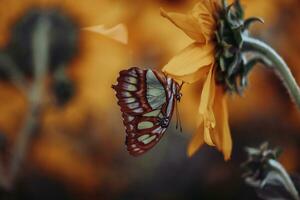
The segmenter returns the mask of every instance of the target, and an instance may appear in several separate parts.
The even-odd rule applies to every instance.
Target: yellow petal
[[[190,144],[188,149],[189,155],[191,155],[200,148],[200,147],[204,142],[211,146],[216,146],[219,151],[223,152],[224,158],[226,160],[230,159],[232,148],[232,141],[228,121],[227,100],[227,96],[222,86],[216,85],[215,79],[216,71],[215,67],[211,67],[208,74],[203,87],[199,109],[199,117],[198,128],[196,133],[193,139]]]
[[[215,146],[215,145],[213,141],[211,136],[211,132],[212,128],[211,129],[212,122],[208,120],[205,120],[204,125],[204,142],[209,145],[211,146]]]
[[[215,61],[214,50],[214,46],[211,42],[206,45],[197,43],[193,43],[187,47],[176,56],[171,59],[167,65],[163,67],[162,71],[174,78],[188,83],[192,83],[199,80],[208,73],[209,68],[213,65]]]
[[[126,26],[123,24],[119,24],[111,28],[108,28],[103,25],[92,26],[83,28],[81,29],[83,30],[92,32],[97,33],[115,40],[124,44],[127,44],[128,40],[128,34]]]
[[[214,67],[211,67],[209,71],[209,73],[203,87],[201,95],[199,110],[199,115],[212,114],[207,111],[212,111],[212,109],[215,93],[215,80],[214,71]],[[213,118],[211,117],[213,116],[209,115],[209,118]]]
[[[179,28],[184,32],[191,38],[194,40],[195,40],[200,43],[204,43],[206,42],[205,37],[203,34],[203,30],[202,29],[201,24],[199,24],[198,20],[195,20],[195,18],[189,15],[182,14],[170,12],[167,12],[162,9],[161,10],[161,15],[166,18],[170,20],[173,24]]]
[[[214,111],[216,119],[216,128],[214,131],[213,136],[216,143],[217,148],[221,151],[223,152],[224,158],[226,160],[230,159],[232,148],[232,142],[228,121],[227,98],[225,92],[222,87],[217,87],[215,100],[214,105]]]
[[[194,135],[190,143],[189,142],[188,151],[188,156],[192,157],[191,156],[204,144],[204,139],[203,132],[204,134],[203,127],[204,129],[203,124],[203,122],[198,128],[198,129]]]
[[[175,13],[171,12],[167,12],[161,9],[161,15],[169,20],[176,26],[186,33],[189,37],[195,40],[200,43],[206,43],[211,40],[212,40],[214,33],[216,29],[216,21],[214,16],[218,10],[218,4],[213,0],[202,0],[197,4],[196,4],[190,13],[186,14]]]
[[[202,28],[202,33],[205,38],[206,42],[212,39],[214,35],[217,28],[217,23],[215,18],[215,14],[219,12],[220,4],[219,6],[218,1],[210,0],[201,0],[200,2],[195,5],[193,9],[189,14],[193,19],[198,21],[198,22]]]
[[[215,118],[214,116],[212,107],[214,99],[215,91],[214,71],[214,67],[211,67],[208,74],[203,87],[200,101],[199,112],[199,118],[197,134],[196,138],[202,137],[201,139],[202,143],[203,141],[207,144],[211,146],[215,145],[213,140],[211,136],[211,132],[212,130],[215,126]],[[196,149],[197,145],[191,145],[195,148],[192,149]],[[192,139],[192,143],[196,143],[193,141]]]
[[[208,145],[213,146],[215,145],[213,140],[211,136],[211,131],[215,126],[216,124],[214,115],[212,107],[214,99],[215,92],[215,88],[214,71],[214,67],[210,67],[209,73],[203,87],[201,95],[199,110],[199,113],[200,117],[204,119],[204,140]]]
[[[232,140],[229,126],[228,119],[228,115],[227,100],[225,96],[222,101],[223,109],[223,123],[222,130],[223,128],[222,135],[222,150],[224,155],[224,159],[226,160],[230,159],[232,150]]]

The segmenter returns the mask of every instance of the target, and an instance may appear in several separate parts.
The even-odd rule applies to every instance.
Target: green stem
[[[272,62],[274,69],[280,77],[281,78],[290,94],[291,98],[292,98],[300,110],[300,89],[288,66],[279,54],[273,49],[265,43],[259,40],[245,36],[243,38],[243,51],[250,51],[262,54],[264,57]]]
[[[24,161],[27,155],[29,145],[32,140],[32,136],[34,132],[38,126],[38,121],[41,115],[42,103],[43,94],[45,90],[45,78],[47,74],[48,70],[49,56],[49,44],[50,40],[49,35],[51,24],[47,18],[41,17],[37,23],[36,28],[33,33],[33,38],[32,45],[33,57],[32,57],[34,69],[34,79],[32,84],[28,95],[29,101],[29,110],[23,126],[15,144],[12,151],[12,157],[9,164],[9,176],[8,183],[9,189],[13,189],[15,182]]]
[[[282,179],[284,182],[284,186],[286,190],[290,193],[294,200],[300,200],[298,192],[293,183],[290,177],[286,171],[285,170],[283,166],[278,162],[276,160],[270,159],[268,162],[268,163],[273,170],[277,171],[280,175]]]

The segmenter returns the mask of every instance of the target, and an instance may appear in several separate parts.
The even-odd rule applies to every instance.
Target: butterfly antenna
[[[176,111],[177,121],[177,125],[179,122],[180,132],[182,132],[183,128],[182,130],[182,126],[181,119],[179,109],[178,103],[176,100]],[[179,88],[179,90],[180,92],[182,88],[185,83],[183,80]],[[176,128],[177,130],[177,126],[176,124]]]
[[[180,92],[182,88],[185,83],[183,80],[179,88],[179,90]]]
[[[175,104],[176,116],[176,128],[177,130],[179,125],[180,131],[181,133],[183,129],[182,128],[181,117],[180,116],[178,103],[177,100]]]
[[[176,100],[175,104],[176,116],[176,129],[178,129],[179,120],[178,117],[179,117],[178,114],[178,105]]]
[[[180,132],[184,131],[183,130],[182,126],[181,119],[178,106],[177,105],[177,109],[176,107],[177,111],[178,119],[180,128]]]

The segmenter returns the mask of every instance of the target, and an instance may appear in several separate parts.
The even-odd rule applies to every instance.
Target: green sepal
[[[263,24],[264,24],[264,20],[261,18],[256,17],[252,17],[247,19],[244,21],[243,31],[244,31],[248,30],[253,23],[259,22]]]
[[[219,75],[224,77],[218,77],[218,83],[223,84],[227,91],[231,93],[235,92],[236,93],[241,94],[244,89],[248,84],[248,76],[250,71],[257,62],[262,62],[262,60],[256,59],[252,60],[249,62],[245,63],[242,58],[243,52],[242,48],[244,45],[244,38],[243,36],[248,29],[254,22],[258,21],[263,22],[260,18],[251,18],[244,20],[244,12],[241,4],[239,0],[235,0],[235,2],[227,6],[227,2],[224,0],[222,1],[223,9],[219,12],[218,17],[219,21],[218,22],[217,32],[215,34],[216,41],[218,45],[217,48],[217,52],[215,56],[218,61],[218,66],[217,70],[220,71]]]
[[[226,48],[225,50],[224,48],[223,56],[226,58],[231,58],[235,55],[231,52],[231,49],[230,48]]]
[[[226,65],[225,60],[223,56],[220,56],[219,59],[219,64],[222,72],[225,72],[226,70]]]
[[[233,75],[233,74],[237,68],[239,66],[237,66],[239,63],[240,58],[239,56],[235,56],[232,62],[230,63],[232,64],[229,64],[227,72],[227,76],[229,77]]]
[[[235,6],[234,6],[236,10],[237,19],[238,18],[243,19],[244,17],[244,13],[243,8],[240,2],[240,0],[236,0],[234,3]]]

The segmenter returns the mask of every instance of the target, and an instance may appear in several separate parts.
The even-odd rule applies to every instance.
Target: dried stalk
[[[35,30],[33,34],[33,38],[32,42],[33,52],[34,78],[33,82],[28,92],[29,108],[23,127],[20,132],[18,136],[17,140],[12,150],[12,157],[10,161],[8,166],[7,173],[5,173],[5,169],[3,163],[0,163],[0,183],[5,189],[10,190],[13,186],[21,168],[23,162],[26,156],[27,150],[33,135],[38,125],[38,121],[41,113],[43,93],[45,89],[45,85],[44,81],[48,71],[49,40],[49,36],[50,24],[47,18],[41,18],[38,22]]]

